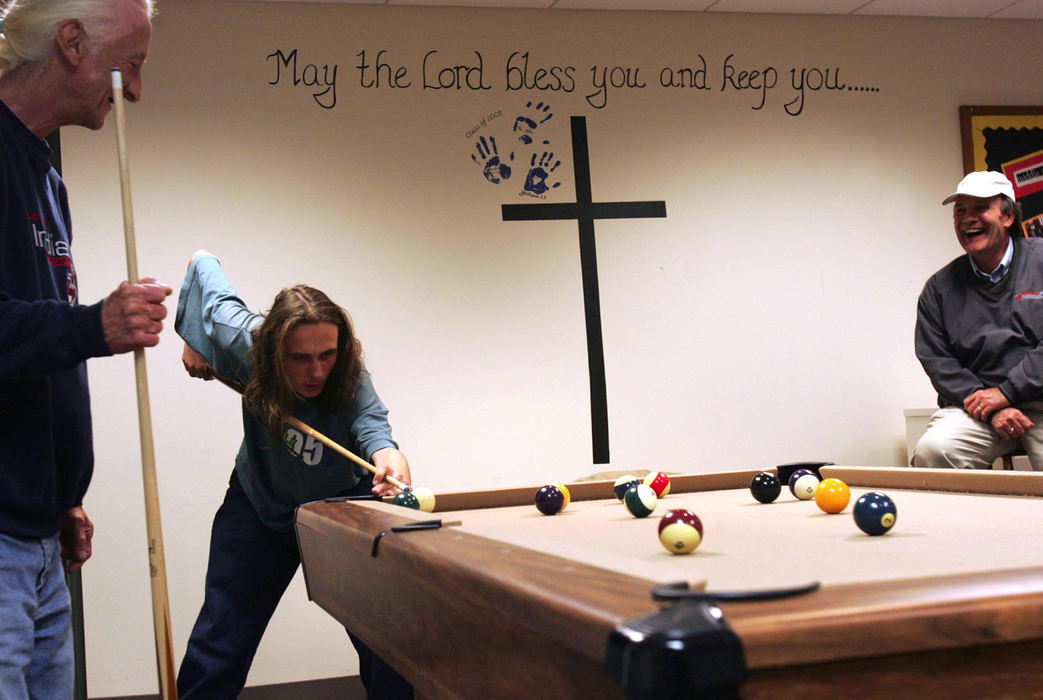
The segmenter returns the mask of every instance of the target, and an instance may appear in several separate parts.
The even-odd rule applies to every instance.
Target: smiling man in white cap
[[[1034,470],[1043,470],[1043,239],[1023,237],[1020,211],[1011,182],[999,172],[980,171],[968,174],[942,204],[953,204],[953,220],[957,239],[967,254],[958,257],[927,280],[919,299],[915,339],[916,354],[938,393],[939,409],[933,416],[911,459],[912,466],[990,469],[994,460],[1020,445],[1025,449]]]

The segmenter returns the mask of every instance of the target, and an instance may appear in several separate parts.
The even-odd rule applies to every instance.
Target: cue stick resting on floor
[[[291,415],[284,417],[286,421],[327,446],[374,474],[378,473],[378,468],[355,454],[332,439],[316,430],[304,422]],[[233,381],[214,373],[214,377],[226,386],[234,390],[242,396],[244,387]],[[410,492],[412,489],[410,485],[404,483],[389,474],[384,479],[404,492]]]
[[[146,518],[155,640],[160,691],[164,700],[177,698],[176,677],[172,647],[172,639],[165,562],[159,504],[147,377],[144,349],[134,349],[134,359]],[[128,164],[122,75],[119,68],[111,68],[112,100],[114,105],[128,280],[138,280],[137,260]]]

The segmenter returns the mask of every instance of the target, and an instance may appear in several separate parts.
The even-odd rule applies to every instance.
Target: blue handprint
[[[550,189],[560,187],[560,181],[548,186],[547,179],[561,164],[560,160],[555,161],[551,167],[550,163],[554,158],[553,152],[544,152],[538,161],[535,152],[532,156],[530,163],[531,167],[525,181],[524,190],[537,195],[542,195]]]
[[[528,116],[522,114],[516,118],[513,128],[514,133],[521,132],[518,140],[524,144],[530,144],[534,141],[532,135],[538,126],[553,117],[553,113],[549,113],[550,106],[540,102],[533,107],[532,101],[526,103],[526,109],[532,109]]]
[[[507,163],[501,161],[496,144],[495,138],[491,137],[487,140],[483,135],[476,145],[477,154],[472,154],[472,160],[481,167],[485,178],[493,184],[499,184],[504,180],[510,179],[512,169]],[[509,154],[509,160],[513,161],[515,153]]]

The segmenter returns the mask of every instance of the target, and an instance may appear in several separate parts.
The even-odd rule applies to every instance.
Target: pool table
[[[377,501],[322,501],[299,507],[296,525],[309,597],[361,638],[413,683],[420,698],[558,697],[573,698],[734,696],[746,698],[811,697],[1043,697],[1043,474],[821,466],[820,476],[840,478],[851,487],[852,503],[840,514],[828,514],[784,491],[773,504],[755,502],[747,486],[761,469],[671,476],[671,488],[648,518],[633,518],[614,496],[611,480],[568,483],[572,501],[562,513],[545,517],[532,505],[537,486],[438,494],[436,512],[429,514]],[[671,555],[657,540],[657,521],[670,508],[687,508],[699,514],[706,532],[700,547],[688,555]],[[854,500],[867,491],[884,491],[897,503],[897,522],[889,533],[874,538],[859,531],[851,517]],[[817,583],[816,591],[788,597],[733,602],[725,594],[795,588]],[[709,598],[678,602],[653,601],[652,589],[679,582]],[[664,677],[661,686],[645,677],[650,673]]]

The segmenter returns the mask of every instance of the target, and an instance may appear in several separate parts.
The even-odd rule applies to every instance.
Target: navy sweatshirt
[[[101,325],[101,302],[88,307],[78,304],[76,275],[70,251],[71,226],[65,185],[50,164],[51,150],[0,101],[0,532],[13,536],[45,537],[57,533],[64,511],[81,504],[93,471],[92,431],[85,359],[110,354]]]

